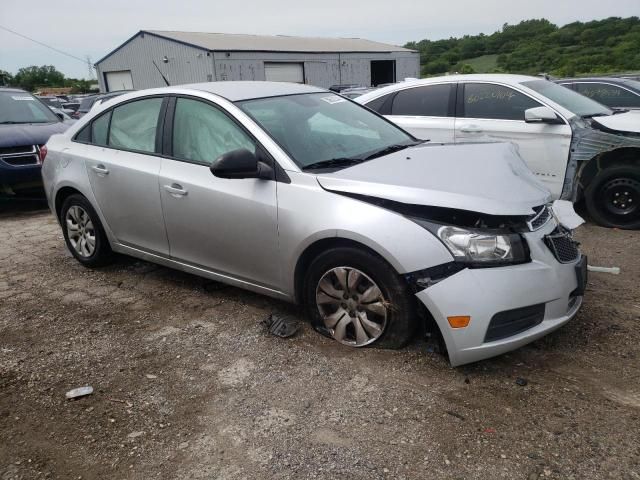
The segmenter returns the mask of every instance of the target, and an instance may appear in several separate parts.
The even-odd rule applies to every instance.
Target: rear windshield
[[[58,117],[46,106],[32,95],[26,92],[10,92],[0,92],[0,124],[50,123],[56,123],[60,121]]]

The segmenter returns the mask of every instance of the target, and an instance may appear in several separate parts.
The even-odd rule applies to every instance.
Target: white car
[[[510,75],[485,74],[438,77],[396,84],[363,95],[354,100],[385,116],[417,137],[435,142],[452,143],[487,141],[510,141],[517,145],[520,154],[534,174],[549,188],[554,198],[576,201],[584,197],[588,211],[595,221],[605,226],[633,229],[640,228],[640,112],[616,112],[567,88],[537,77]]]

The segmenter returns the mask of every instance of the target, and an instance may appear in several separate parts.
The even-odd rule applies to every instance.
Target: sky
[[[364,1],[324,0],[311,2],[303,0],[249,0],[239,1],[195,0],[111,0],[107,3],[65,0],[0,0],[0,27],[6,27],[82,59],[88,57],[95,62],[140,30],[176,30],[209,32],[338,37],[358,37],[400,45],[412,40],[449,38],[466,34],[493,33],[505,23],[515,24],[522,20],[534,18],[546,18],[558,25],[617,16],[621,17],[640,16],[640,0],[453,0],[445,1],[413,0],[368,0]],[[32,65],[53,65],[69,77],[90,78],[86,62],[68,57],[0,29],[0,68],[15,74],[19,68]]]

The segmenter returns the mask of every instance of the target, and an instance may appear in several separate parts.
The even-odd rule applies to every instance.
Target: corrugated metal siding
[[[104,73],[110,71],[131,70],[135,89],[140,89],[165,86],[164,81],[153,64],[154,60],[164,75],[172,85],[210,81],[214,78],[212,62],[206,51],[150,35],[137,37],[97,65],[98,78],[101,91],[105,91]],[[168,63],[163,62],[164,55],[169,59]]]
[[[369,86],[371,81],[371,60],[396,60],[396,80],[419,76],[419,54],[411,52],[375,53],[283,53],[261,52],[212,52],[208,55],[206,51],[146,34],[143,38],[138,36],[97,65],[100,88],[104,91],[104,73],[110,71],[131,70],[135,89],[139,89],[164,86],[164,82],[151,61],[154,60],[172,85],[209,81],[242,80],[264,80],[264,62],[304,62],[305,83],[326,88],[332,85],[342,83],[351,83]],[[161,61],[165,55],[169,58],[168,64]]]

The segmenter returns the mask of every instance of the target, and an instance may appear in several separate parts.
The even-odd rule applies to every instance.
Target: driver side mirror
[[[238,149],[226,153],[217,158],[213,163],[210,168],[213,175],[220,178],[235,179],[252,178],[256,178],[269,180],[274,179],[274,171],[270,166],[263,162],[258,160],[258,156],[246,149]]]
[[[65,119],[64,115],[63,114],[58,112],[54,112],[57,117],[62,121],[66,120]]]
[[[562,121],[551,108],[544,106],[526,109],[525,112],[525,123],[539,123],[554,124],[563,123]]]

